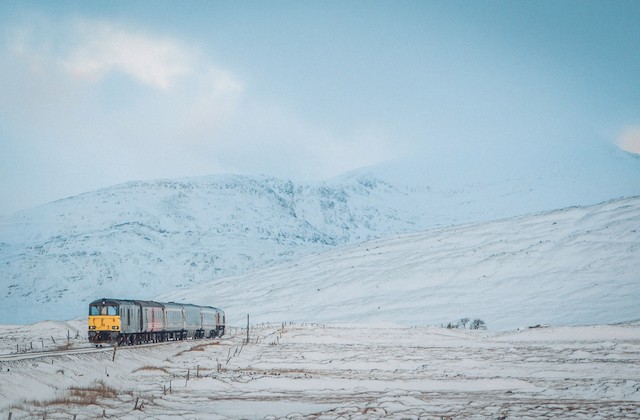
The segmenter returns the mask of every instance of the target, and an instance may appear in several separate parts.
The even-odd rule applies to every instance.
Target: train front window
[[[118,315],[118,309],[116,305],[91,305],[90,308],[90,315],[94,316],[105,315],[109,315],[113,316]]]

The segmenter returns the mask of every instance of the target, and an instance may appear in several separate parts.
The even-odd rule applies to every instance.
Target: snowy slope
[[[291,182],[267,177],[214,176],[202,178],[129,183],[65,199],[0,219],[0,304],[3,308],[1,323],[30,322],[43,319],[66,319],[83,315],[88,301],[105,296],[131,296],[147,298],[172,289],[188,287],[206,280],[239,273],[254,268],[281,262],[298,256],[327,250],[337,245],[359,242],[397,232],[410,232],[425,225],[427,220],[416,206],[399,207],[397,197],[406,200],[409,194],[375,179],[359,177],[340,184],[295,185]],[[21,314],[15,314],[12,308],[22,308]]]
[[[296,262],[210,282],[192,289],[166,294],[160,298],[206,304],[213,303],[226,309],[232,323],[241,324],[245,314],[250,313],[254,321],[369,322],[394,322],[406,325],[438,325],[464,317],[483,319],[490,329],[507,329],[544,323],[562,325],[612,323],[640,319],[640,197],[612,201],[589,207],[579,207],[486,223],[431,230],[423,233],[390,237],[303,258]]]

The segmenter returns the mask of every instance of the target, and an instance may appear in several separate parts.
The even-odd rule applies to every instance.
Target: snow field
[[[640,325],[546,328],[501,332],[439,329],[367,324],[332,325],[283,323],[279,325],[261,325],[251,329],[249,344],[245,344],[245,331],[233,328],[231,335],[220,340],[185,341],[152,347],[124,347],[117,350],[113,361],[113,350],[16,360],[0,359],[0,416],[6,418],[10,411],[14,418],[46,418],[86,418],[99,417],[164,419],[175,418],[355,418],[631,418],[640,416]],[[37,324],[24,334],[39,334]]]

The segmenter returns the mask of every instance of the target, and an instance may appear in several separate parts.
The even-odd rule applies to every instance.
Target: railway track
[[[147,343],[135,345],[119,346],[109,346],[111,345],[97,347],[87,342],[86,346],[67,349],[55,349],[30,352],[4,354],[0,355],[0,362],[7,362],[38,359],[55,356],[64,356],[82,354],[106,352],[129,350],[141,349],[153,347],[172,345],[188,342],[196,344],[212,342],[219,342],[231,339],[233,336],[224,336],[224,337],[212,339],[201,339],[177,340],[154,343]]]

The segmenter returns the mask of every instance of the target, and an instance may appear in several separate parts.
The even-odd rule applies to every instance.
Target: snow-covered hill
[[[291,182],[265,177],[213,176],[173,181],[133,182],[65,199],[0,219],[0,304],[4,309],[0,323],[29,322],[45,319],[67,319],[84,314],[84,308],[89,301],[102,296],[136,296],[149,298],[159,293],[238,273],[349,243],[355,243],[397,232],[413,231],[423,226],[426,220],[416,206],[400,206],[395,198],[407,200],[407,193],[375,179],[359,177],[340,184],[295,185]]]
[[[325,182],[304,184],[270,177],[222,175],[187,179],[132,182],[76,196],[0,218],[0,324],[32,322],[45,319],[63,320],[84,315],[88,301],[105,296],[149,299],[159,295],[172,296],[176,290],[187,290],[197,285],[244,274],[253,270],[295,261],[299,258],[394,235],[415,233],[465,223],[483,222],[575,205],[588,205],[616,197],[640,195],[640,168],[638,158],[610,147],[596,166],[583,159],[539,174],[524,165],[522,156],[510,167],[493,168],[497,162],[486,162],[486,171],[470,155],[463,164],[450,166],[434,157],[429,160],[363,169]],[[438,258],[462,265],[452,257],[469,247],[487,249],[480,239],[475,243],[462,239]],[[217,295],[207,303],[232,305],[234,311],[245,312],[252,301],[233,303],[233,297]],[[309,278],[321,288],[336,281],[312,271],[294,276]],[[515,218],[503,232],[497,230],[492,237],[499,238],[521,230]],[[573,273],[574,266],[596,257],[585,254],[558,270]],[[269,294],[258,279],[237,286]],[[339,319],[348,319],[350,308],[333,308]],[[412,305],[398,301],[401,320]],[[458,277],[451,279],[452,287],[464,295],[466,287],[457,284]],[[298,316],[307,319],[316,312],[325,317],[323,308]],[[363,253],[363,260],[350,265],[367,264],[369,254]],[[385,271],[394,264],[387,262],[375,271]],[[359,302],[361,294],[341,296]],[[268,314],[267,307],[279,304],[267,301],[261,310]],[[381,295],[375,306],[388,307]],[[524,276],[536,276],[534,264]],[[546,235],[545,230],[529,233],[536,237]],[[400,253],[394,261],[408,265]],[[289,299],[298,299],[293,288]],[[283,274],[283,281],[297,281]],[[235,296],[237,289],[224,289]],[[403,247],[421,246],[408,242]],[[431,319],[416,317],[415,322]],[[345,263],[336,259],[336,267]],[[592,251],[599,256],[599,246]]]
[[[538,324],[564,325],[613,323],[640,319],[640,197],[612,201],[589,207],[579,207],[486,223],[431,230],[423,233],[390,237],[303,258],[299,261],[238,276],[216,280],[188,290],[167,294],[163,298],[204,304],[212,303],[225,308],[232,323],[241,324],[244,314],[251,313],[253,321],[374,322],[393,322],[408,325],[441,325],[465,317],[484,320],[490,329],[507,329]]]

